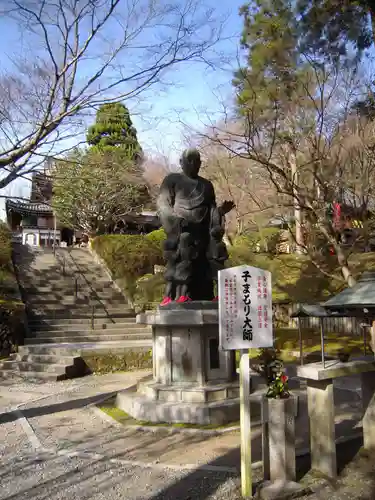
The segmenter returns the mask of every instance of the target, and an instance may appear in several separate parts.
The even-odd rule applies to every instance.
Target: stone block
[[[362,373],[361,376],[362,402],[364,415],[362,420],[363,432],[364,448],[368,450],[375,450],[375,375],[372,371],[367,373]]]
[[[206,392],[207,401],[210,402],[225,400],[227,396],[227,390],[225,389],[219,389],[217,390],[210,390]]]
[[[189,310],[185,308],[179,309],[176,308],[172,309],[163,308],[155,312],[148,312],[137,315],[136,322],[142,324],[152,325],[158,327],[163,325],[168,326],[187,326],[185,327],[200,325],[214,324],[218,325],[218,310],[213,308],[209,309],[193,308]]]
[[[228,388],[227,393],[228,400],[229,399],[238,398],[240,397],[240,392],[239,387],[237,388]]]
[[[299,497],[305,494],[311,493],[310,489],[302,486],[295,482],[291,481],[283,481],[279,480],[274,482],[267,481],[261,485],[257,492],[256,498],[262,500],[286,500]]]
[[[181,391],[179,390],[168,390],[162,389],[158,391],[158,399],[159,401],[170,402],[177,402],[181,401]]]
[[[286,399],[267,399],[265,403],[268,407],[269,454],[270,466],[270,477],[271,481],[294,481],[296,477],[295,433],[295,402],[293,397]]]
[[[156,388],[151,385],[145,384],[143,383],[138,385],[138,390],[140,394],[145,396],[151,400],[157,400],[158,398],[158,392],[157,388]]]
[[[117,393],[116,406],[138,420],[153,422],[188,423],[203,425],[221,425],[239,420],[239,400],[233,400],[229,403],[226,401],[215,403],[185,403],[181,401],[178,402],[152,401],[145,397],[131,391],[125,390]]]
[[[375,371],[375,361],[373,356],[362,360],[355,360],[347,362],[341,362],[337,360],[327,360],[324,368],[321,362],[315,363],[311,363],[297,367],[297,373],[299,377],[317,381],[322,380],[329,380],[344,376],[348,376],[370,371]]]
[[[319,381],[313,380],[307,380],[307,387],[308,411],[309,416],[310,428],[311,468],[321,472],[327,476],[333,478],[337,477],[336,443],[335,442],[335,412],[334,407],[333,384],[333,380],[323,380]]]
[[[240,418],[240,403],[239,398],[238,400],[224,401],[207,405],[207,417],[206,419],[209,424],[216,425],[223,425],[232,422],[238,422]]]
[[[202,390],[182,390],[181,393],[183,402],[192,403],[200,403],[200,402],[204,403],[206,400],[206,396],[204,391]]]

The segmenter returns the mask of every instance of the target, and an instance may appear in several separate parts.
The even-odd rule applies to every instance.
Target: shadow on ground
[[[26,497],[30,500],[60,498],[62,487],[68,496],[73,492],[82,500],[119,497],[123,500],[220,500],[225,499],[237,500],[241,498],[239,472],[226,472],[218,469],[224,462],[226,466],[232,465],[238,467],[239,454],[238,449],[234,449],[208,464],[193,471],[173,471],[153,465],[149,469],[122,463],[120,459],[125,459],[122,452],[110,460],[106,456],[98,458],[88,456],[80,459],[42,455],[38,458],[28,457],[11,464],[3,464],[0,479],[5,492],[11,480],[15,483],[17,491],[1,498],[8,500],[19,500]],[[330,484],[316,496],[311,498],[332,499],[370,500],[375,490],[374,475],[372,470],[372,478],[369,471],[367,478],[371,485],[368,494],[356,487],[355,481],[361,479],[349,472],[345,475],[352,479],[350,491],[341,479]],[[351,461],[360,448],[361,440],[338,446],[338,457],[342,469]],[[309,470],[309,458],[305,457],[297,461],[299,479]],[[20,488],[23,479],[28,473],[32,476],[37,469],[35,484],[28,484]],[[253,474],[254,487],[262,480],[260,469]],[[47,474],[48,468],[53,468],[54,474]],[[359,473],[364,472],[363,465]],[[358,496],[354,493],[358,489]]]
[[[97,395],[79,399],[74,399],[55,404],[42,406],[23,409],[21,407],[20,411],[13,411],[1,414],[0,415],[0,424],[2,424],[18,420],[22,416],[29,419],[30,418],[71,410],[83,408],[89,405],[98,403],[101,400],[112,397],[118,393],[116,391],[105,393],[101,393]],[[21,411],[23,415],[19,415]]]

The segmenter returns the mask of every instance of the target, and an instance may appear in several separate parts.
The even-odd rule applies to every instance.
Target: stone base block
[[[116,406],[137,420],[159,423],[180,423],[206,425],[223,425],[233,422],[238,422],[240,417],[240,403],[235,384],[224,384],[220,386],[208,386],[196,388],[169,386],[163,386],[153,383],[138,385],[139,390],[135,391],[133,387],[117,393]],[[261,402],[264,394],[251,394],[251,416],[253,424],[260,423],[261,413]]]
[[[204,425],[222,425],[239,420],[239,410],[240,406],[239,399],[209,403],[186,403],[155,400],[151,400],[143,395],[129,391],[123,391],[117,394],[116,406],[138,420],[157,423],[186,423]]]
[[[219,401],[239,398],[239,387],[238,383],[227,383],[207,385],[201,387],[194,385],[167,385],[154,382],[140,382],[138,385],[138,392],[141,394],[154,401],[178,402],[195,403],[202,403]]]
[[[296,498],[303,495],[308,493],[307,488],[302,486],[295,482],[289,481],[277,481],[273,482],[267,481],[261,485],[257,493],[256,498],[262,500],[285,500],[289,499]]]

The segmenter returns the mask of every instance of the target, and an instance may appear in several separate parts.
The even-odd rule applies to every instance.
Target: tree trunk
[[[298,200],[298,176],[296,158],[294,152],[290,152],[290,161],[292,177],[293,185],[295,186],[293,189],[293,197],[294,213],[296,232],[296,253],[300,254],[304,253],[304,243],[302,223],[302,212]]]
[[[353,287],[356,283],[356,281],[353,276],[351,272],[349,267],[348,260],[340,245],[335,245],[334,247],[337,254],[338,261],[341,269],[342,274],[345,280],[349,287]]]
[[[371,8],[369,8],[369,11],[371,20],[372,32],[374,44],[375,44],[375,14],[373,9]]]
[[[356,280],[353,276],[349,266],[348,259],[340,244],[336,241],[333,233],[332,228],[328,228],[325,224],[321,224],[320,228],[327,241],[328,244],[332,246],[337,256],[337,258],[341,271],[343,277],[348,286],[352,287],[356,284]]]

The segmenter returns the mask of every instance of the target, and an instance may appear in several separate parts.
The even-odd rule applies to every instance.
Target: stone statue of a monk
[[[158,209],[161,222],[166,234],[164,253],[166,261],[166,290],[161,306],[165,306],[173,301],[180,303],[196,300],[214,300],[214,283],[218,270],[224,267],[224,263],[228,256],[225,245],[222,240],[223,235],[224,217],[234,206],[234,202],[226,201],[219,207],[216,206],[215,192],[212,183],[199,175],[201,160],[199,152],[194,149],[184,151],[180,161],[183,173],[172,173],[166,176],[161,186],[158,201]]]

